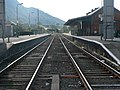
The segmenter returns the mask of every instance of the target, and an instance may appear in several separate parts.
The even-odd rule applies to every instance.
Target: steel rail
[[[46,39],[39,44],[34,47],[27,52],[17,59],[13,61],[13,62],[8,65],[6,66],[8,67],[6,67],[0,71],[0,75],[12,66],[24,57],[34,50],[42,44],[50,38],[48,38]]]
[[[22,50],[21,50],[14,54],[10,55],[7,57],[6,57],[0,61],[0,64],[4,63],[5,61],[6,63],[6,60],[17,55],[21,53],[22,52],[30,50],[28,49],[35,46],[35,44],[33,44],[27,47]],[[14,41],[12,44],[17,44],[18,42],[15,43]],[[24,41],[20,41],[20,43],[22,42]],[[27,41],[27,40],[23,40],[26,41]],[[27,39],[29,40],[31,39]],[[22,53],[22,55],[23,55],[23,54]]]
[[[94,54],[98,56],[104,60],[106,61],[104,62],[108,62],[108,64],[113,66],[118,70],[120,70],[120,66],[114,62],[107,58],[102,55],[99,54],[95,52],[92,54]],[[100,58],[100,60],[101,60],[101,59]]]
[[[56,36],[54,36],[46,50],[43,56],[38,65],[36,69],[29,82],[25,89],[25,90],[29,90],[34,81],[40,67],[42,63],[48,52],[52,44],[55,37]]]
[[[86,89],[89,90],[93,90],[91,86],[83,73],[75,61],[75,60],[69,51],[60,37],[59,37],[61,42],[65,49],[67,53],[70,57],[73,64],[79,75],[82,80],[82,82],[83,82]]]
[[[65,34],[65,35],[79,39],[89,42],[92,42],[97,44],[101,46],[112,58],[116,61],[119,66],[120,66],[120,60],[114,55],[113,55],[111,51],[106,48],[103,44],[97,41],[88,39],[81,37],[76,36],[67,34]]]
[[[90,53],[85,50],[84,50],[86,53],[99,62],[102,66],[110,71],[116,76],[119,78],[120,78],[120,72],[119,72],[113,68],[102,61]]]
[[[100,64],[107,69],[112,73],[119,78],[120,78],[120,72],[116,70],[102,61],[101,60],[90,53],[87,51],[83,49],[85,48],[81,48],[71,41],[67,39],[67,38],[63,36],[64,38],[70,42],[75,46],[82,50],[83,51],[87,54],[89,55],[97,61],[100,63],[98,64]]]

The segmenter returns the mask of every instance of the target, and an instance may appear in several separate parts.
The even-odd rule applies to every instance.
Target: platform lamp
[[[21,4],[17,4],[16,8],[16,12],[17,24],[17,31],[18,29],[19,21],[18,11],[19,12],[18,10],[19,6],[23,4],[24,3],[19,3]],[[19,37],[19,32],[18,30],[17,32],[17,37]]]
[[[30,33],[31,25],[31,14],[35,12],[29,12],[29,35],[30,37]]]
[[[101,38],[101,41],[104,35],[103,34],[103,14],[98,14],[99,20],[99,30]]]

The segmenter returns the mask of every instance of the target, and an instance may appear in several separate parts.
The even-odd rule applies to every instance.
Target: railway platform
[[[80,36],[83,38],[91,40],[97,41],[103,44],[108,50],[112,52],[113,56],[114,54],[120,61],[120,38],[115,38],[112,40],[107,39],[105,42],[104,38],[102,41],[100,36]]]
[[[17,43],[24,42],[29,40],[41,37],[45,35],[48,35],[46,34],[40,34],[36,35],[32,35],[28,36],[30,35],[25,35],[17,37],[10,37],[9,41],[8,38],[5,38],[5,43],[10,43],[8,44],[13,43],[13,44]],[[3,42],[2,38],[0,38],[0,44],[4,43]]]
[[[4,44],[2,38],[0,38],[0,54],[9,49],[12,45],[17,44],[28,41],[42,37],[47,35],[49,34],[40,34],[36,35],[29,35],[31,36],[27,35],[16,37],[10,37],[8,41],[8,38],[4,38],[5,42]]]

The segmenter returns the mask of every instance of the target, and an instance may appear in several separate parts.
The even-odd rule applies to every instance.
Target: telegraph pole
[[[39,30],[39,9],[37,9],[37,13],[38,21],[38,32]]]
[[[18,29],[19,25],[19,6],[23,4],[24,3],[19,3],[21,4],[17,4],[16,9],[16,13],[17,25],[17,37],[19,37],[19,30],[18,32],[19,28]]]

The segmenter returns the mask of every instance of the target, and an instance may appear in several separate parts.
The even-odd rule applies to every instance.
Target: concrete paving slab
[[[51,90],[59,90],[59,84],[60,80],[59,79],[59,75],[53,75],[52,81]]]

